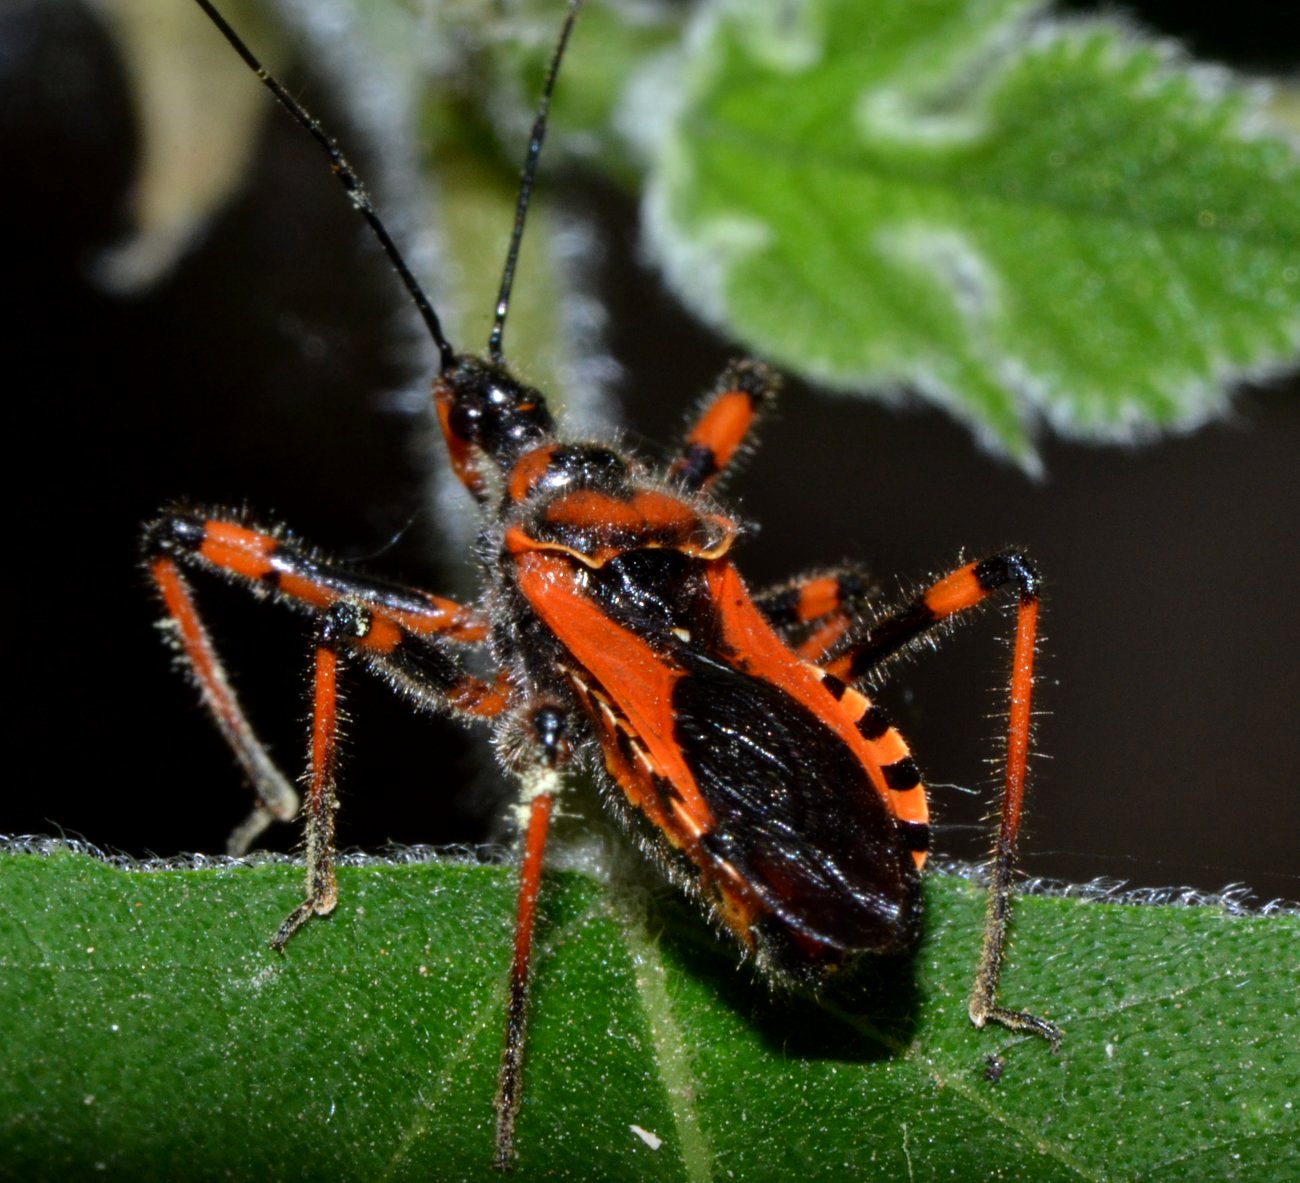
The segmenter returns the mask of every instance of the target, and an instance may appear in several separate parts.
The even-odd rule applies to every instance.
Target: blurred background
[[[64,834],[134,855],[219,851],[250,802],[237,770],[155,632],[157,609],[137,561],[140,526],[171,500],[249,507],[375,573],[462,595],[472,576],[461,541],[449,546],[438,515],[468,512],[468,500],[431,502],[427,426],[408,412],[431,375],[430,352],[414,347],[401,291],[306,139],[285,117],[266,118],[237,195],[158,285],[124,296],[96,279],[100,251],[124,236],[141,139],[125,67],[96,7],[74,0],[6,0],[0,7],[0,148],[8,176],[0,198],[7,313],[0,335],[7,389],[9,774],[0,832]],[[1038,483],[978,450],[967,431],[931,408],[896,409],[821,395],[792,382],[757,454],[731,488],[744,518],[762,524],[739,558],[754,587],[848,558],[868,564],[888,596],[1004,544],[1026,547],[1047,577],[1038,744],[1024,864],[1031,873],[1082,881],[1105,875],[1143,886],[1246,884],[1262,899],[1300,894],[1300,389],[1294,378],[1239,390],[1230,419],[1141,451],[1044,441],[1047,478]],[[623,373],[612,390],[630,439],[651,451],[674,441],[690,405],[736,350],[686,317],[638,255],[635,200],[567,167],[542,181],[551,203],[594,229],[592,293],[606,310],[605,347]],[[411,713],[378,683],[351,679],[339,834],[343,846],[481,841],[503,792],[481,734]],[[975,857],[987,842],[977,824],[993,795],[1011,616],[993,611],[898,672],[885,696],[928,775],[945,853]],[[309,627],[222,585],[198,587],[247,708],[284,766],[296,771],[305,756]],[[1227,7],[1147,2],[1125,7],[1146,28],[1182,40],[1196,57],[1260,74],[1295,74],[1300,48],[1295,6],[1251,0]],[[306,53],[289,70],[292,87],[345,143],[359,134]],[[282,850],[298,841],[292,826],[270,836]],[[362,145],[353,161],[372,176]],[[499,256],[482,261],[494,283]]]

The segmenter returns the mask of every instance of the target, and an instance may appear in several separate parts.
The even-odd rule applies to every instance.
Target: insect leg
[[[211,715],[254,789],[256,804],[246,820],[234,830],[227,841],[227,852],[236,856],[244,854],[266,828],[276,820],[290,820],[298,813],[298,794],[275,763],[252,728],[235,693],[193,599],[190,589],[174,560],[162,554],[150,557],[149,570],[163,601],[167,615],[165,622],[173,631],[175,641]]]
[[[147,527],[144,543],[149,573],[159,591],[178,648],[198,686],[203,700],[253,787],[258,801],[249,817],[233,832],[227,846],[230,854],[242,855],[273,820],[289,820],[298,812],[298,796],[290,780],[278,769],[250,724],[231,685],[182,572],[182,565],[219,574],[244,585],[257,594],[270,594],[290,606],[315,615],[343,597],[385,615],[388,624],[432,644],[434,639],[474,644],[486,635],[486,626],[476,612],[445,599],[370,580],[334,568],[268,532],[256,530],[226,518],[171,511]],[[484,694],[481,685],[472,682],[447,688],[450,709],[461,708],[471,714],[487,714],[502,699],[499,688]]]
[[[787,643],[805,660],[818,663],[861,618],[863,606],[875,587],[862,569],[847,566],[805,574],[756,596],[753,602]]]
[[[998,986],[1005,950],[1013,890],[1012,873],[1025,789],[1030,736],[1034,657],[1039,599],[1039,575],[1026,557],[1010,550],[964,565],[943,578],[900,611],[873,623],[859,640],[851,637],[825,666],[828,672],[850,683],[859,681],[939,624],[976,607],[1002,588],[1014,587],[1018,593],[1016,628],[1011,667],[1005,778],[991,868],[991,877],[983,947],[969,1006],[970,1019],[979,1028],[992,1021],[1014,1030],[1030,1031],[1047,1039],[1055,1049],[1062,1035],[1056,1026],[1034,1015],[1001,1007],[998,1003]]]
[[[698,491],[713,484],[733,460],[758,416],[774,400],[778,383],[775,373],[761,363],[745,360],[731,363],[719,377],[712,392],[705,397],[693,426],[689,429],[680,453],[670,464],[669,477],[687,491]]]
[[[521,773],[522,797],[520,809],[524,838],[506,1024],[496,1100],[497,1121],[494,1166],[502,1171],[512,1168],[514,1157],[514,1131],[522,1097],[522,1072],[529,991],[531,954],[544,851],[555,798],[561,786],[560,770],[570,755],[567,718],[561,709],[550,704],[534,708],[528,721],[533,749]]]
[[[307,897],[287,918],[269,943],[279,951],[310,916],[329,914],[337,900],[334,864],[334,833],[337,804],[335,772],[339,714],[337,677],[340,658],[346,654],[359,657],[374,670],[384,674],[419,705],[486,719],[502,713],[509,701],[504,676],[492,685],[464,673],[433,639],[408,632],[380,611],[339,599],[321,613],[317,627],[308,790],[305,806],[306,831]]]
[[[312,915],[328,915],[338,901],[334,860],[334,839],[337,802],[335,775],[338,731],[338,661],[341,636],[348,632],[355,634],[363,625],[355,607],[342,601],[326,610],[318,625],[315,659],[308,790],[304,809],[307,875],[307,896],[282,923],[269,944],[281,952],[289,939]]]

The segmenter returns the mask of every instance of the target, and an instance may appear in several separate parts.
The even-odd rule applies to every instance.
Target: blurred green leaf
[[[1115,20],[1064,21],[1043,15],[1043,0],[715,0],[700,5],[684,36],[677,8],[604,0],[584,12],[555,99],[546,161],[575,156],[646,193],[647,245],[684,301],[724,333],[790,372],[861,394],[917,393],[949,408],[994,448],[1036,468],[1035,437],[1044,424],[1082,438],[1130,440],[1190,426],[1225,410],[1233,383],[1294,365],[1300,345],[1300,168],[1287,97],[1196,65]],[[479,340],[511,221],[519,162],[563,5],[531,0],[507,13],[477,0],[418,10],[392,3],[297,9],[290,30],[248,17],[263,6],[244,0],[234,19],[272,63],[306,57],[337,76],[337,94],[373,118],[381,108],[410,145],[384,137],[385,160],[426,149],[422,165],[441,196],[437,208],[405,212],[410,226],[437,225],[445,247],[437,300],[457,339]],[[136,284],[165,272],[241,178],[259,113],[272,103],[188,0],[148,0],[150,7],[112,9],[140,99],[145,149],[138,194],[139,235],[105,262],[114,283]],[[573,340],[557,312],[582,302],[560,257],[564,220],[547,216],[550,186],[541,184],[511,325],[512,354],[558,390],[598,343]]]
[[[653,143],[649,224],[654,244],[679,293],[706,318],[782,366],[840,388],[913,389],[951,408],[995,446],[1034,466],[1033,433],[1043,419],[1069,434],[1128,439],[1194,423],[1223,408],[1231,382],[1293,362],[1300,343],[1300,157],[1278,132],[1266,132],[1257,96],[1110,21],[1061,23],[1041,17],[1041,0],[818,0],[796,3],[707,4],[672,87],[673,116]]]
[[[980,938],[982,893],[960,878],[929,876],[927,936],[912,963],[888,968],[851,1015],[772,995],[712,942],[699,920],[612,894],[584,873],[548,875],[539,939],[516,1177],[592,1179],[1205,1179],[1292,1180],[1300,1167],[1300,1022],[1294,1005],[1300,917],[1237,917],[1209,907],[1131,907],[1036,896],[1020,900],[1006,1000],[1048,1012],[1067,1032],[1057,1056],[1038,1040],[969,1027],[964,1006]],[[488,1179],[514,888],[509,870],[451,862],[373,863],[343,868],[337,914],[307,927],[280,958],[264,942],[299,895],[301,868],[281,863],[188,870],[127,870],[64,851],[0,856],[0,1019],[7,1069],[0,1083],[0,1171],[8,1177]],[[991,1054],[1005,1059],[998,1084],[984,1075]]]

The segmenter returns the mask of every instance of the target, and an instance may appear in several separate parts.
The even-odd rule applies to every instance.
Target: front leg
[[[382,624],[388,650],[380,653],[380,633],[374,633],[366,650],[371,663],[425,708],[488,718],[505,707],[502,687],[485,684],[461,674],[455,660],[440,651],[446,643],[477,644],[486,636],[487,626],[476,610],[412,589],[369,579],[323,561],[311,550],[293,544],[273,532],[255,529],[231,517],[172,510],[147,527],[144,543],[148,571],[166,610],[165,622],[206,706],[254,789],[258,801],[249,817],[232,834],[227,848],[230,855],[243,855],[272,821],[292,819],[298,811],[298,796],[291,782],[276,765],[249,722],[195,602],[182,568],[210,572],[319,619],[333,605],[344,601],[368,608]]]
[[[723,371],[710,394],[705,397],[678,455],[670,464],[669,475],[683,489],[693,492],[713,486],[736,458],[756,421],[774,400],[778,382],[775,373],[761,363],[747,360],[734,362]]]
[[[151,525],[146,535],[148,569],[161,596],[180,651],[192,673],[203,700],[253,784],[259,801],[248,819],[231,835],[230,853],[241,855],[272,820],[287,819],[297,813],[297,796],[256,735],[233,690],[190,591],[182,567],[218,574],[316,618],[309,769],[305,804],[306,896],[276,931],[270,945],[280,951],[310,917],[331,913],[337,901],[334,836],[337,803],[335,778],[339,715],[338,669],[341,659],[349,655],[386,679],[422,709],[487,720],[504,712],[512,696],[504,675],[487,682],[464,671],[451,646],[480,643],[488,628],[477,611],[426,593],[370,579],[324,562],[313,552],[229,518],[173,511]]]

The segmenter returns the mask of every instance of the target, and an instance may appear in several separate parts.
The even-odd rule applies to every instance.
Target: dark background
[[[249,802],[238,773],[155,634],[156,609],[136,560],[140,524],[173,498],[252,507],[345,556],[379,553],[367,567],[441,591],[464,581],[464,560],[439,554],[434,514],[421,511],[424,460],[412,450],[413,424],[385,407],[384,391],[425,381],[402,345],[402,295],[305,139],[283,118],[268,120],[249,187],[164,285],[134,299],[113,298],[87,279],[95,252],[121,234],[137,141],[120,64],[97,22],[73,0],[10,0],[0,10],[0,231],[8,312],[0,329],[6,388],[8,781],[0,832],[67,833],[130,854],[218,851]],[[958,560],[1013,543],[1032,552],[1048,579],[1037,773],[1025,866],[1034,873],[1079,879],[1108,874],[1148,886],[1245,882],[1263,897],[1300,897],[1300,406],[1295,379],[1238,391],[1231,419],[1140,451],[1046,442],[1047,480],[1037,484],[977,451],[966,431],[936,412],[822,397],[791,382],[779,422],[734,488],[744,515],[763,524],[740,561],[755,586],[846,557],[866,561],[888,589],[917,584]],[[383,687],[354,679],[340,833],[344,845],[479,840],[498,792],[482,738],[394,705]],[[633,202],[569,174],[543,184],[597,223],[605,253],[596,289],[610,312],[609,348],[627,373],[617,393],[627,420],[648,444],[673,440],[687,408],[734,350],[688,320],[636,255]],[[994,777],[1010,616],[991,614],[899,672],[887,696],[933,785],[945,852],[977,853],[983,800],[945,785],[987,790]],[[250,711],[284,764],[295,770],[304,758],[308,629],[221,586],[199,589]],[[1260,72],[1294,71],[1300,46],[1294,6],[1256,1],[1201,10],[1170,2],[1129,6],[1145,26],[1183,39],[1197,56]],[[344,138],[347,120],[329,109],[330,83],[300,69],[296,87]]]

